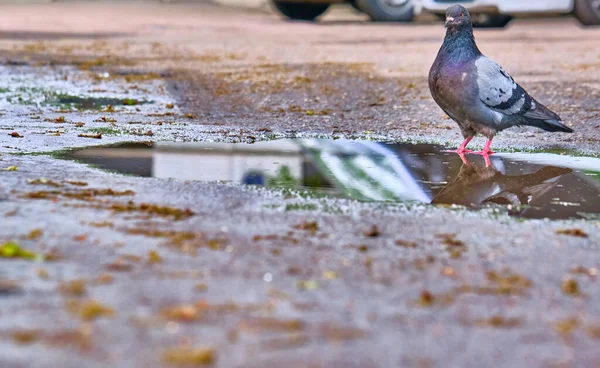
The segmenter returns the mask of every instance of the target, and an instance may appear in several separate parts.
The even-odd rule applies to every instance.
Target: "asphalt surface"
[[[458,129],[435,107],[426,88],[426,73],[444,35],[441,24],[423,22],[412,25],[374,25],[348,12],[331,13],[318,24],[282,22],[276,15],[248,13],[196,5],[60,4],[4,6],[0,14],[1,82],[0,155],[0,191],[0,245],[11,240],[34,255],[3,245],[1,254],[12,257],[0,261],[0,367],[161,367],[166,366],[291,367],[490,366],[505,367],[598,366],[600,337],[598,227],[597,221],[516,220],[490,209],[476,212],[449,207],[367,203],[337,199],[305,197],[304,193],[116,175],[53,157],[53,152],[75,147],[129,141],[217,140],[243,142],[287,136],[314,136],[436,142],[452,146],[460,141]],[[520,20],[507,29],[475,32],[481,49],[504,66],[535,97],[557,111],[576,132],[570,135],[547,134],[528,129],[505,131],[496,140],[502,150],[554,150],[598,154],[599,30],[581,28],[571,19]],[[113,107],[75,111],[59,101],[73,95],[130,101]],[[313,204],[310,210],[287,210],[289,204]]]

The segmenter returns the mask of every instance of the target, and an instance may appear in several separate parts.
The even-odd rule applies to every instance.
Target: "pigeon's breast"
[[[475,66],[471,63],[469,64],[448,64],[442,65],[431,72],[429,82],[432,95],[435,101],[456,120],[465,120],[467,117],[465,108],[473,102],[474,96],[477,97],[477,83],[474,77]]]

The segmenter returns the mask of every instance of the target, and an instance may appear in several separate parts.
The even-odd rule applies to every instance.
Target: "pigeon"
[[[455,152],[462,154],[471,152],[465,148],[477,133],[487,138],[484,150],[476,153],[486,156],[494,153],[490,148],[494,136],[500,131],[515,126],[532,126],[551,132],[574,132],[571,128],[565,126],[559,116],[533,98],[498,64],[481,53],[475,42],[471,17],[467,9],[459,5],[453,5],[446,10],[446,36],[430,71],[428,80],[432,97],[445,113],[460,126],[464,141]]]

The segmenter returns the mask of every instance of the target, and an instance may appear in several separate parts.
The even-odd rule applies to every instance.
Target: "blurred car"
[[[416,14],[424,10],[431,12],[443,18],[446,8],[452,4],[459,3],[469,8],[473,16],[474,26],[479,27],[502,27],[508,24],[514,15],[527,14],[574,14],[583,25],[600,25],[600,0],[531,0],[527,1],[517,0],[468,0],[459,2],[450,0],[271,0],[276,9],[287,18],[301,20],[314,20],[327,11],[330,5],[337,3],[349,3],[357,9],[369,15],[373,21],[410,22]]]
[[[406,22],[412,21],[415,14],[415,0],[271,0],[274,6],[278,11],[289,19],[302,20],[314,20],[318,17],[326,12],[330,5],[338,3],[349,3],[354,7],[360,11],[368,14],[373,21],[383,21]]]
[[[584,25],[600,25],[600,0],[531,0],[527,1],[519,0],[470,0],[460,2],[445,0],[413,0],[419,1],[422,8],[440,16],[444,16],[446,8],[451,4],[459,3],[468,8],[472,14],[475,26],[484,27],[502,27],[509,23],[513,15],[526,14],[573,14]]]

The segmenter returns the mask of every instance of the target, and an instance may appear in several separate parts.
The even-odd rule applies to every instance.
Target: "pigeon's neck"
[[[447,33],[440,51],[440,55],[444,55],[455,62],[462,62],[475,59],[481,55],[481,53],[476,45],[472,30],[472,29],[453,30],[449,29]]]

